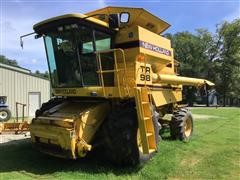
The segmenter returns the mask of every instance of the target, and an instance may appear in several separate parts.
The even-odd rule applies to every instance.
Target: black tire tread
[[[128,108],[121,109],[117,109],[113,110],[106,121],[104,122],[103,131],[107,140],[106,141],[105,155],[111,162],[117,165],[133,165],[133,166],[139,163],[139,156],[137,143],[136,139],[137,135],[137,131],[138,127],[136,111],[132,108],[128,107]]]
[[[181,108],[173,112],[172,121],[171,119],[170,126],[170,132],[171,136],[173,139],[177,139],[183,141],[188,141],[190,138],[192,134],[193,130],[193,121],[191,113],[188,109],[184,108]],[[190,118],[192,122],[192,131],[189,137],[186,137],[184,133],[184,128],[186,121],[187,118]]]
[[[137,140],[138,122],[137,117],[137,113],[134,105],[129,104],[127,107],[121,108],[115,108],[111,113],[102,126],[104,135],[106,137],[105,154],[108,159],[114,164],[121,166],[125,165],[129,166],[135,166],[141,163],[148,161],[153,155],[153,153],[145,155],[140,152],[138,147]],[[158,122],[158,114],[153,114],[153,122],[155,130],[156,144],[159,140],[159,130],[160,128]]]

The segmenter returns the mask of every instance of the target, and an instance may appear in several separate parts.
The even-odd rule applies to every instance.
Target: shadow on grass
[[[170,135],[170,129],[168,128],[162,128],[159,133],[159,135],[160,135],[162,140],[167,141],[176,141],[173,139],[172,138]]]
[[[77,171],[83,173],[89,174],[108,173],[110,172],[116,174],[114,175],[119,175],[130,174],[138,172],[141,168],[141,166],[135,167],[118,167],[114,166],[105,160],[101,154],[93,153],[84,158],[75,160],[69,160],[58,158],[43,154],[34,149],[29,139],[24,139],[26,140],[22,140],[0,144],[0,165],[1,163],[0,173],[5,172],[19,171],[23,171],[37,175],[52,174],[58,172],[72,172]]]

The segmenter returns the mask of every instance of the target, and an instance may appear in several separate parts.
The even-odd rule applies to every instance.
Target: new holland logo
[[[139,46],[144,48],[158,53],[163,54],[167,56],[171,56],[171,51],[160,47],[149,43],[143,41],[139,41]]]
[[[58,94],[76,94],[76,89],[55,89],[55,93]]]

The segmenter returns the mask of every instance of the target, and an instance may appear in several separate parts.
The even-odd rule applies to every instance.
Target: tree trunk
[[[208,85],[206,85],[206,95],[207,99],[206,102],[206,106],[209,107],[209,95],[208,88],[209,90]]]
[[[229,101],[229,106],[232,106],[232,98],[230,96]]]
[[[226,105],[226,93],[224,91],[223,96],[223,107],[227,106]]]

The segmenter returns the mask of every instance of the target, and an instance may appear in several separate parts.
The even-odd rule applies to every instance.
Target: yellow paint
[[[166,30],[166,29],[171,26],[168,23],[161,19],[155,16],[144,9],[143,8],[139,8],[119,7],[112,7],[111,6],[104,8],[100,9],[87,13],[86,14],[86,15],[103,14],[107,14],[107,15],[116,13],[127,12],[130,14],[130,18],[128,24],[127,22],[127,26],[141,26],[157,34],[159,34]],[[108,23],[108,18],[104,18],[103,21]],[[101,17],[97,16],[95,18],[102,19]]]
[[[111,6],[84,14],[68,14],[48,19],[34,25],[34,29],[50,24],[57,20],[61,21],[73,18],[78,19],[80,23],[84,21],[104,27],[109,29],[108,20],[108,15],[116,13],[127,12],[131,15],[129,22],[122,24],[120,28],[115,30],[116,33],[114,39],[115,45],[122,48],[110,49],[96,52],[98,68],[96,71],[102,86],[97,86],[73,88],[53,88],[53,92],[54,96],[89,97],[85,102],[81,101],[68,103],[53,108],[52,113],[48,113],[34,119],[30,127],[32,141],[37,144],[54,145],[65,152],[58,154],[46,150],[45,152],[57,156],[72,158],[83,157],[93,148],[91,142],[96,132],[103,121],[108,115],[111,108],[108,102],[100,102],[99,97],[114,102],[124,99],[130,99],[135,100],[138,117],[139,128],[138,133],[138,143],[140,151],[146,154],[156,151],[155,135],[152,120],[151,104],[154,104],[160,112],[165,105],[172,104],[175,108],[177,103],[182,100],[182,85],[188,85],[201,86],[206,84],[211,85],[215,85],[208,80],[176,76],[177,71],[176,67],[178,63],[174,58],[174,51],[169,40],[159,35],[171,25],[141,8],[112,7]],[[110,52],[113,53],[114,63],[114,69],[102,70],[101,59],[102,55]],[[104,74],[112,73],[114,78],[114,84],[111,88],[105,86]],[[105,19],[101,16],[98,14],[106,14]],[[88,15],[93,17],[86,18]],[[94,97],[96,102],[93,103]]]
[[[157,106],[155,107],[159,107],[167,104],[174,103],[178,102],[182,100],[182,92],[181,88],[180,90],[172,90],[165,89],[161,90],[153,90],[151,93],[153,98],[154,104]]]
[[[138,145],[140,149],[141,149],[143,154],[148,154],[157,150],[157,146],[155,140],[155,136],[154,127],[152,119],[151,104],[149,97],[149,88],[143,87],[145,88],[136,88],[134,89],[135,95],[136,106],[138,117],[139,130],[138,133]]]
[[[41,143],[43,144],[54,145],[61,149],[68,152],[64,154],[57,153],[53,155],[69,158],[75,159],[78,157],[84,157],[88,151],[90,151],[92,147],[89,143],[90,143],[94,135],[104,119],[105,119],[110,109],[109,104],[102,102],[95,103],[89,102],[84,103],[80,103],[81,105],[72,104],[70,103],[65,106],[61,107],[58,111],[50,115],[51,117],[46,116],[33,119],[33,122],[30,126],[31,137],[32,141],[37,144]],[[67,119],[63,117],[65,117],[69,116],[70,112],[73,119]],[[50,151],[46,150],[45,153],[52,154],[51,149]],[[68,128],[63,122],[68,122]],[[55,117],[62,115],[62,119]],[[56,118],[50,118],[54,117]]]
[[[33,26],[34,30],[37,27],[44,25],[48,23],[50,23],[57,20],[61,20],[69,18],[75,18],[80,20],[80,22],[83,18],[86,18],[85,21],[86,20],[97,24],[98,24],[102,26],[108,27],[108,24],[93,17],[91,17],[87,18],[85,17],[87,17],[86,15],[82,14],[78,13],[80,14],[75,14],[77,13],[73,14],[67,14],[55,17],[42,21],[38,23]]]

